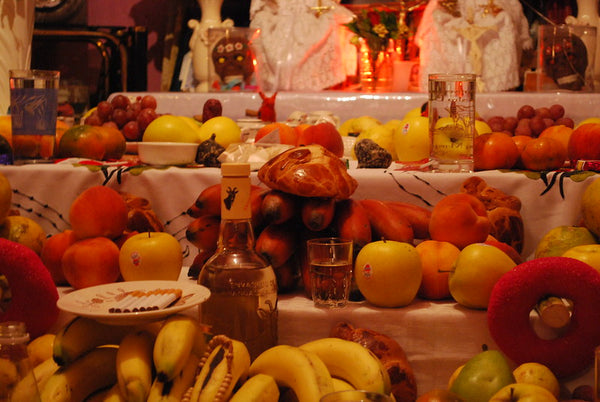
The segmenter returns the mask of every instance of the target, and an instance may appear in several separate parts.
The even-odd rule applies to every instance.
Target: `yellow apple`
[[[484,121],[482,120],[475,120],[475,131],[476,131],[475,135],[479,135],[487,133],[491,133],[492,131],[491,127]]]
[[[523,383],[539,385],[545,388],[553,394],[557,399],[560,395],[560,385],[558,380],[552,371],[545,365],[535,362],[527,362],[520,365],[512,371],[517,383]]]
[[[462,158],[468,155],[472,155],[473,146],[472,135],[468,132],[470,128],[465,121],[461,120],[456,121],[450,117],[443,117],[436,121],[433,134],[432,147],[433,152],[438,160],[454,160]]]
[[[177,116],[182,119],[195,131],[198,136],[199,139],[200,137],[200,132],[199,130],[202,124],[203,123],[199,121],[192,117],[186,116]]]
[[[411,162],[418,161],[429,158],[430,153],[431,141],[429,133],[429,118],[421,116],[404,118],[401,122],[401,126],[394,131],[394,143],[398,161],[403,162]]]
[[[183,256],[180,244],[176,238],[168,233],[164,232],[146,232],[132,235],[125,241],[121,247],[119,255],[119,265],[122,277],[125,281],[144,280],[178,280],[181,271],[183,262]]]
[[[543,387],[535,384],[519,383],[513,383],[515,384],[510,384],[500,389],[489,401],[490,402],[557,402],[557,398],[549,391]]]
[[[576,128],[582,125],[590,123],[600,123],[600,117],[589,117],[591,118],[587,118],[577,124],[575,127]]]
[[[573,247],[569,249],[562,254],[563,257],[568,257],[576,259],[588,264],[600,272],[600,244],[588,244],[586,245],[581,245]]]
[[[343,122],[338,129],[338,132],[343,136],[351,135],[356,136],[358,135],[370,127],[382,124],[379,120],[374,117],[370,116],[359,116],[361,117],[351,118]]]
[[[142,138],[142,141],[147,142],[174,142],[195,143],[200,142],[197,132],[179,116],[171,115],[161,115],[155,119],[147,126]]]
[[[402,120],[410,118],[418,117],[422,117],[422,107],[420,106],[412,109],[405,113],[403,117],[402,116]]]
[[[498,248],[494,246],[482,243],[473,243],[462,249],[455,262],[454,269],[450,274],[449,279],[449,286],[450,292],[455,301],[468,308],[483,309],[487,308],[489,300],[493,287],[503,274],[511,270],[516,264],[509,256]]]
[[[226,149],[231,144],[241,142],[241,129],[233,119],[225,116],[216,116],[204,122],[200,127],[199,132],[201,141],[205,141],[215,134],[215,141]]]
[[[420,257],[415,247],[408,243],[394,241],[383,240],[369,243],[360,250],[355,261],[355,277],[356,285],[367,301],[376,306],[383,307],[399,307],[408,305],[413,301],[420,286],[422,275],[422,269]]]

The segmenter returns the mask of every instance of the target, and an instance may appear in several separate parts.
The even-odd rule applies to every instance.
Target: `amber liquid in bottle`
[[[198,283],[210,289],[211,293],[209,299],[200,305],[200,321],[211,327],[211,334],[224,334],[245,343],[253,359],[263,351],[277,344],[277,283],[273,269],[267,261],[254,251],[255,242],[251,220],[249,164],[222,164],[221,225],[217,251],[203,266],[198,279]]]

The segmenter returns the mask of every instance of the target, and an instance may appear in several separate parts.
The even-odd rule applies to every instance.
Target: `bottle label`
[[[251,216],[250,189],[250,179],[247,177],[223,177],[221,184],[221,215],[222,219],[249,219]]]

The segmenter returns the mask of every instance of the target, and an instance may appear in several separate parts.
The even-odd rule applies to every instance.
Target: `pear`
[[[470,359],[464,366],[452,384],[450,390],[470,402],[488,402],[493,395],[505,386],[515,382],[512,370],[507,360],[501,352],[496,350],[484,350]]]

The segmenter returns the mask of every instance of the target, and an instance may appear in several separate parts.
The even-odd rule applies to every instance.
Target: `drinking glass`
[[[333,237],[328,238],[320,238],[307,241],[308,260],[310,265],[310,271],[312,298],[316,307],[344,307],[348,302],[352,279],[352,241]]]
[[[10,70],[10,110],[12,126],[13,160],[15,164],[52,162],[56,138],[56,124],[58,109],[58,95],[60,72],[49,70]]]
[[[429,130],[432,143],[430,158],[433,171],[446,172],[472,172],[474,167],[473,152],[473,142],[475,130],[475,108],[476,74],[429,74]]]

